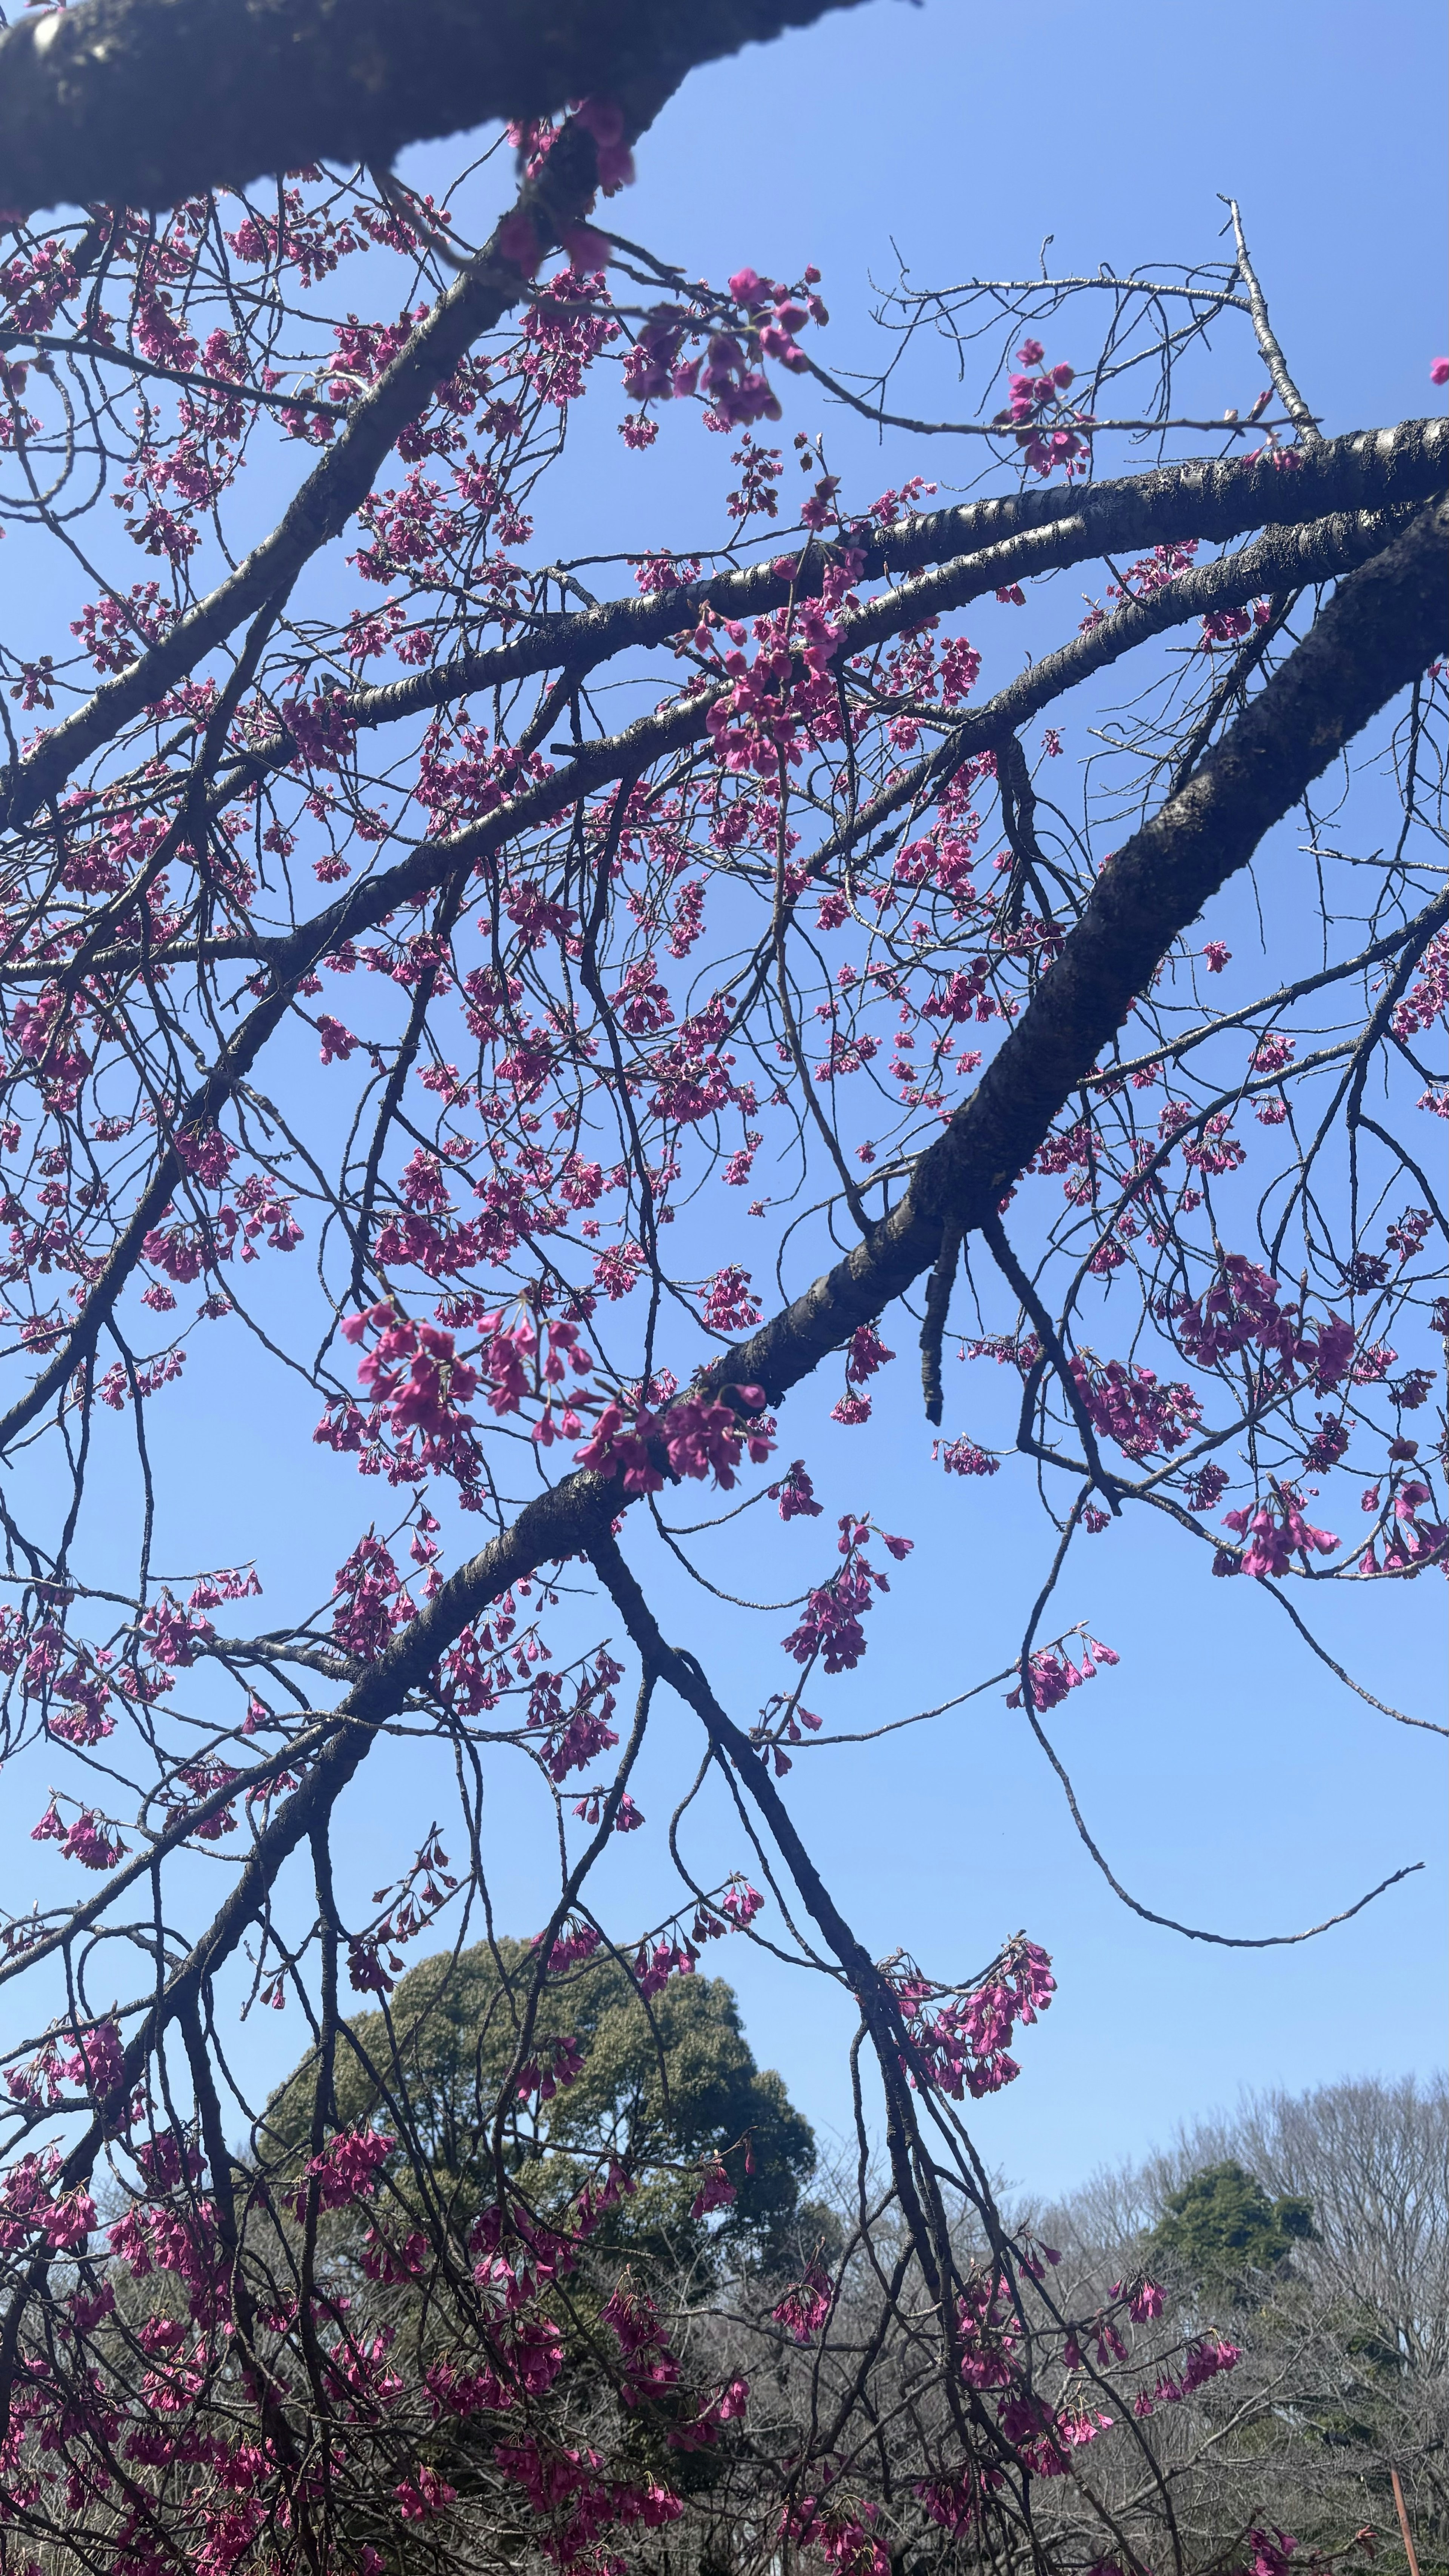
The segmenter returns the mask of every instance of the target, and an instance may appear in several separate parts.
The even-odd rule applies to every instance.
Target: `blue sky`
[[[940,1722],[875,1745],[802,1757],[788,1791],[860,1935],[877,1955],[904,1945],[939,1974],[961,1974],[1022,1926],[1054,1952],[1061,1991],[1048,2019],[1021,2041],[1022,2080],[975,2115],[987,2162],[1033,2189],[1061,2189],[1254,2083],[1300,2086],[1348,2072],[1428,2068],[1442,2051],[1441,1748],[1377,1716],[1310,1661],[1255,1590],[1204,1582],[1200,1559],[1135,1522],[1074,1559],[1061,1622],[1086,1616],[1124,1659],[1060,1712],[1059,1741],[1094,1826],[1143,1901],[1195,1923],[1257,1934],[1331,1915],[1405,1861],[1430,1865],[1354,1922],[1301,1949],[1233,1953],[1175,1939],[1127,1915],[1094,1872],[1037,1752],[996,1689]],[[1428,359],[1445,345],[1441,240],[1444,21],[1430,6],[1324,7],[1213,21],[1184,8],[1054,0],[1013,13],[873,3],[696,77],[640,148],[638,186],[612,209],[618,228],[701,274],[751,263],[782,276],[817,261],[835,317],[822,357],[844,362],[861,347],[870,276],[890,278],[899,255],[921,282],[1030,273],[1046,233],[1055,269],[1220,256],[1218,190],[1237,193],[1290,364],[1329,432],[1429,409]],[[866,1726],[953,1695],[1007,1662],[1040,1558],[1030,1493],[928,1482],[925,1435],[905,1369],[886,1374],[868,1444],[826,1422],[835,1384],[791,1400],[782,1454],[808,1451],[828,1507],[867,1506],[918,1544],[874,1618],[873,1651],[857,1675],[827,1685],[839,1723]],[[163,1571],[260,1555],[273,1616],[322,1593],[374,1500],[308,1440],[317,1400],[301,1388],[265,1405],[262,1373],[234,1335],[189,1369],[185,1402],[151,1409],[159,1478],[182,1498],[157,1543]],[[714,442],[667,435],[644,461],[589,430],[550,543],[583,551],[689,537],[722,477]],[[824,2133],[844,2124],[849,2016],[824,1989],[734,1942],[710,1961],[738,1985],[752,2042]],[[1382,1698],[1436,1715],[1441,1666],[1438,1592],[1422,1586],[1314,1600],[1321,1634]],[[392,1876],[448,1794],[420,1747],[380,1751],[351,1793],[343,1850],[344,1899]],[[778,1683],[781,1619],[752,1622],[696,1593],[663,1561],[657,1587],[671,1633],[697,1650],[745,1721]],[[485,1849],[498,1922],[527,1933],[543,1918],[548,1854],[534,1804],[501,1766],[490,1792]],[[731,1580],[754,1599],[797,1591],[810,1568],[765,1505],[731,1542]],[[639,1800],[658,1828],[695,1761],[693,1721],[666,1708],[647,1756]],[[617,1843],[608,1868],[624,1923],[660,1904],[662,1831]],[[901,441],[886,451],[879,478],[961,472],[951,453]],[[296,2032],[270,2021],[240,2052],[258,2079],[283,2070]],[[708,1811],[698,1846],[715,1867],[748,1859],[727,1816]],[[429,181],[463,155],[450,146],[408,156],[408,173]],[[117,1459],[102,1485],[118,1528],[128,1472]],[[1250,401],[1262,374],[1256,362],[1218,400]],[[843,442],[864,475],[867,438]]]

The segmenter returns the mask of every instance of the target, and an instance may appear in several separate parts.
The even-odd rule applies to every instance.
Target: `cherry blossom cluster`
[[[781,405],[763,368],[767,360],[796,372],[807,363],[797,337],[812,321],[822,327],[830,318],[817,291],[820,272],[811,265],[796,286],[777,284],[747,266],[731,274],[723,301],[702,287],[692,305],[666,304],[655,306],[638,328],[623,368],[624,389],[642,408],[624,424],[629,445],[646,446],[657,429],[646,414],[648,403],[698,397],[704,402],[706,427],[723,430],[781,416]]]
[[[966,2090],[977,2100],[1015,2080],[1021,2069],[1007,2052],[1017,2021],[1030,2026],[1048,2007],[1056,1988],[1048,1954],[1023,1936],[1008,1946],[987,1976],[971,1989],[949,1992],[921,1976],[911,1963],[904,1964],[892,1979],[909,2045],[903,2062],[912,2080],[961,2100]]]

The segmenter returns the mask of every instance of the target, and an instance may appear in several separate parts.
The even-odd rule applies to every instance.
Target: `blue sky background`
[[[1237,1954],[1177,1940],[1130,1917],[1092,1869],[1038,1752],[996,1688],[952,1716],[871,1747],[815,1750],[798,1762],[788,1792],[836,1891],[877,1956],[903,1945],[938,1974],[963,1974],[1021,1926],[1053,1951],[1061,1990],[1049,2018],[1021,2041],[1022,2080],[974,2116],[986,2160],[1024,2186],[1054,2192],[1254,2084],[1306,2085],[1349,2072],[1429,2069],[1442,2055],[1442,1747],[1373,1713],[1316,1666],[1254,1587],[1209,1583],[1200,1555],[1137,1519],[1081,1548],[1061,1593],[1061,1624],[1086,1616],[1124,1659],[1056,1716],[1059,1746],[1118,1871],[1148,1904],[1211,1927],[1259,1934],[1320,1920],[1407,1861],[1430,1865],[1355,1922],[1299,1949]],[[1444,25],[1437,7],[1324,7],[1211,22],[1187,8],[1052,0],[1012,13],[875,3],[694,78],[639,150],[639,184],[611,210],[619,228],[698,273],[718,275],[746,260],[781,276],[817,261],[835,318],[821,357],[846,364],[864,345],[869,276],[891,277],[897,252],[922,282],[1032,272],[1044,233],[1057,270],[1220,256],[1218,190],[1237,192],[1289,363],[1330,433],[1429,409],[1428,359],[1445,345],[1441,240]],[[840,1724],[868,1726],[953,1695],[1007,1663],[1041,1564],[1040,1525],[1027,1481],[949,1486],[924,1472],[930,1443],[914,1397],[913,1326],[896,1311],[886,1329],[907,1364],[885,1375],[868,1434],[829,1425],[834,1381],[791,1399],[781,1455],[808,1454],[828,1510],[865,1506],[918,1544],[873,1618],[872,1651],[858,1673],[811,1692]],[[259,1555],[271,1619],[321,1597],[377,1497],[308,1440],[318,1403],[303,1386],[277,1392],[235,1329],[194,1350],[183,1399],[149,1409],[159,1486],[175,1497],[158,1535],[157,1568],[177,1573]],[[726,471],[720,443],[668,429],[649,459],[637,459],[583,406],[579,458],[548,518],[548,550],[606,550],[710,535]],[[849,2013],[827,1990],[734,1941],[711,1959],[739,1988],[751,2041],[827,2137],[845,2123]],[[1439,1587],[1315,1595],[1318,1632],[1381,1697],[1434,1716],[1442,1687]],[[449,1799],[445,1770],[425,1747],[382,1748],[350,1793],[342,1836],[343,1904],[390,1878]],[[744,1721],[780,1682],[782,1617],[752,1621],[694,1591],[632,1524],[627,1544],[641,1571],[655,1553],[664,1624],[700,1654]],[[497,1922],[529,1933],[547,1912],[548,1832],[536,1798],[502,1763],[490,1792],[485,1849]],[[751,1599],[794,1594],[822,1565],[825,1542],[764,1507],[746,1516],[721,1563]],[[667,1904],[662,1830],[615,1842],[605,1878],[614,1919],[632,1926]],[[639,1799],[658,1828],[698,1759],[693,1720],[666,1705],[646,1757]],[[115,1443],[101,1459],[92,1542],[103,1553],[128,1522],[131,1472]],[[249,2028],[238,2061],[264,2085],[301,2042],[292,2017]],[[750,1858],[727,1814],[702,1807],[697,1844],[702,1876]],[[957,454],[901,440],[885,452],[879,485],[913,470],[965,480]],[[12,1804],[0,1830],[27,1893],[53,1882]],[[1251,402],[1263,371],[1251,357],[1216,375],[1216,405]],[[407,174],[431,185],[463,156],[453,144],[407,156]],[[831,448],[867,476],[869,438],[830,427]],[[972,1384],[973,1425],[987,1437],[991,1390]],[[785,432],[821,416],[791,392]],[[187,1864],[198,1907],[214,1864]],[[1245,897],[1221,935],[1248,934]]]

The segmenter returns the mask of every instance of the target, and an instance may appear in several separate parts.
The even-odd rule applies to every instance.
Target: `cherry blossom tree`
[[[1024,1932],[987,1963],[871,1959],[791,1812],[791,1763],[835,1735],[830,1678],[893,1650],[884,1596],[913,1546],[869,1508],[874,1381],[919,1343],[922,1502],[979,1513],[998,1473],[1040,1486],[1041,1588],[1010,1669],[981,1678],[1038,1738],[1093,1861],[1138,1914],[1197,1940],[1278,1942],[1154,1912],[1079,1810],[1051,1712],[1124,1650],[1055,1623],[1058,1582],[1112,1520],[1169,1522],[1192,1582],[1256,1584],[1318,1657],[1314,1586],[1404,1587],[1446,1557],[1428,1411],[1438,1360],[1428,1148],[1449,1096],[1431,1053],[1449,982],[1443,864],[1445,424],[1422,419],[1325,439],[1276,339],[1235,205],[1217,265],[895,291],[878,311],[888,356],[832,355],[819,273],[699,280],[611,229],[649,121],[692,64],[823,13],[807,5],[472,13],[427,2],[438,54],[390,87],[401,13],[297,11],[307,61],[282,96],[277,10],[92,0],[0,42],[6,250],[2,510],[43,580],[49,641],[2,644],[4,1315],[4,1766],[38,1848],[0,1926],[12,2021],[0,2195],[0,2568],[337,2570],[480,2567],[1060,2565],[1188,2565],[1156,2414],[1231,2370],[1236,2348],[1209,2322],[1173,2344],[1157,2287],[1133,2277],[1081,2315],[1054,2288],[1056,2254],[1003,2222],[960,2108],[1015,2079],[1014,2037],[1051,2003],[1051,1962]],[[650,2007],[720,1939],[765,1943],[852,1998],[861,2164],[847,2233],[725,2325],[608,2255],[607,2213],[652,2177],[605,2150],[565,2200],[534,2190],[546,2104],[582,2067],[567,1998],[604,1965]],[[187,1360],[209,1336],[248,1337],[309,1415],[357,1530],[328,1602],[275,1628],[245,1606],[283,1575],[269,1560],[156,1577],[151,1423],[187,1402]],[[521,1756],[557,1824],[558,1870],[525,1953],[494,1947],[508,2046],[480,2050],[465,2196],[438,2188],[391,2003],[407,1949],[495,1940],[479,1817],[492,1767]],[[628,564],[538,560],[586,400],[649,478],[655,444],[732,441],[728,525]],[[757,1723],[671,1629],[640,1530],[727,1594],[740,1513],[771,1516],[791,1595],[774,1697]],[[362,1767],[398,1741],[438,1754],[456,1806],[360,1915],[339,1902],[334,1863]],[[612,1836],[643,1829],[637,1765],[663,1710],[693,1731],[665,1920],[613,1921],[595,1895]],[[517,191],[484,240],[391,169],[400,142],[506,113]],[[1237,967],[1217,902],[1289,816],[1312,933]],[[848,489],[818,425],[845,412],[978,474],[979,497]],[[233,2013],[290,2005],[310,2044],[306,2135],[245,2098],[228,2054]],[[827,1526],[789,1400],[824,1371],[858,1450],[862,1506]],[[88,1562],[87,1480],[128,1441],[141,1495],[123,1591]],[[1131,658],[1128,700],[1066,797],[1060,703]],[[974,633],[1007,630],[1031,586],[1060,618],[1056,645],[987,695]],[[959,419],[905,418],[891,386],[942,348],[986,388]],[[716,1784],[733,1804],[738,1861],[717,1880],[691,1870],[688,1810]],[[749,2134],[699,2165],[693,2219],[729,2209],[749,2168]],[[1180,407],[1178,386],[1268,377],[1243,414]],[[1280,2576],[1292,2538],[1256,2528],[1220,2561]],[[990,1443],[973,1389],[1019,1387],[1014,1440]]]

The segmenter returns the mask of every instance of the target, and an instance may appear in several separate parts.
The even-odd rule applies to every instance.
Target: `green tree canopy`
[[[775,2072],[758,2068],[742,2031],[734,1990],[719,1977],[678,1976],[646,2003],[625,1966],[607,1955],[546,1986],[501,2146],[506,2170],[539,2212],[558,2210],[590,2179],[603,2184],[616,2161],[636,2185],[607,2212],[599,2241],[714,2267],[722,2256],[752,2259],[770,2269],[799,2262],[799,2238],[821,2228],[799,2196],[815,2165],[815,2138]],[[334,2079],[336,2126],[382,2125],[400,2138],[390,2168],[396,2189],[413,2198],[428,2175],[443,2207],[462,2225],[494,2192],[490,2109],[514,2059],[534,1959],[528,1944],[507,1938],[423,1961],[399,1982],[387,2009],[354,2015],[340,2033]],[[273,2099],[267,2118],[273,2138],[293,2150],[304,2143],[316,2066],[310,2056]],[[735,2197],[696,2219],[691,2213],[703,2182],[722,2165]]]
[[[1194,2173],[1182,2188],[1170,2195],[1149,2243],[1156,2258],[1175,2263],[1195,2282],[1209,2286],[1244,2280],[1248,2274],[1272,2274],[1285,2264],[1295,2243],[1313,2235],[1312,2209],[1307,2200],[1289,2195],[1273,2201],[1252,2174],[1234,2160],[1225,2160]]]

